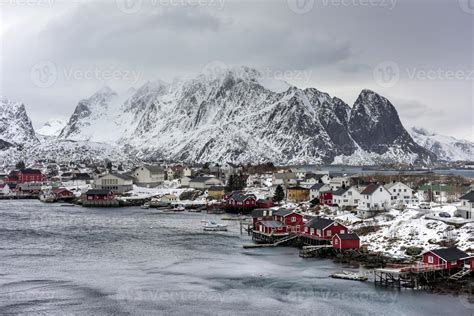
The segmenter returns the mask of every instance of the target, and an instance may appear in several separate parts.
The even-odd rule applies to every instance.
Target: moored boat
[[[227,225],[218,223],[210,220],[211,221],[207,221],[203,226],[203,230],[206,231],[227,231]]]
[[[368,277],[367,276],[363,274],[345,271],[341,271],[343,272],[334,273],[330,276],[333,278],[336,278],[349,280],[362,281],[367,281],[368,279]]]

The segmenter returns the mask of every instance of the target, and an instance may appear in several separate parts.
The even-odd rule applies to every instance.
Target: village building
[[[185,176],[180,179],[181,188],[182,187],[189,187],[189,185],[190,181],[194,178],[190,176]]]
[[[297,185],[298,181],[296,174],[297,173],[289,172],[281,172],[277,173],[273,173],[272,178],[272,186],[276,186],[280,185],[285,187]]]
[[[224,198],[226,201],[226,207],[231,210],[244,211],[251,211],[257,207],[256,203],[257,199],[255,195],[253,194],[247,194],[243,192],[239,191],[235,191],[225,196]]]
[[[73,192],[68,190],[65,188],[53,188],[51,191],[52,195],[53,194],[56,201],[67,201],[71,200],[75,198],[75,196]]]
[[[337,190],[340,188],[344,187],[348,187],[350,184],[350,178],[348,177],[342,176],[338,176],[336,177],[332,177],[330,180],[329,185],[331,190]]]
[[[293,202],[297,203],[309,201],[310,197],[310,190],[306,188],[299,186],[292,186],[294,187],[289,187],[287,190],[287,200]]]
[[[466,219],[474,219],[474,191],[471,191],[460,198],[461,205],[457,208],[456,215],[462,217]]]
[[[301,186],[309,188],[318,183],[328,184],[330,180],[329,175],[325,174],[320,174],[308,173],[299,183]]]
[[[275,221],[278,221],[284,223],[287,227],[287,232],[301,232],[304,230],[304,226],[303,215],[297,213],[293,210],[285,209],[281,209],[273,213],[273,217]]]
[[[322,192],[326,192],[331,190],[330,189],[329,185],[322,183],[317,183],[310,187],[310,201],[316,198],[320,199],[319,198]]]
[[[118,202],[115,198],[114,194],[110,190],[96,189],[91,189],[86,192],[83,197],[82,201],[82,205],[87,207],[90,206],[104,207],[109,206],[118,206]]]
[[[390,192],[391,196],[391,203],[392,205],[399,204],[410,204],[418,202],[418,200],[415,195],[415,191],[405,184],[401,182],[393,182],[395,183],[390,183],[385,185],[385,188]]]
[[[267,209],[255,209],[251,211],[252,223],[254,229],[256,229],[256,226],[257,222],[263,221],[266,220],[273,220],[273,210]]]
[[[358,235],[354,233],[352,233],[338,234],[340,233],[336,234],[332,237],[332,244],[333,248],[338,250],[353,249],[359,249],[360,247],[360,239]]]
[[[225,195],[225,187],[223,186],[211,186],[208,190],[208,198],[209,198],[216,200],[222,200]]]
[[[209,188],[213,186],[223,186],[223,182],[217,178],[216,177],[204,176],[199,176],[201,177],[196,177],[191,179],[189,182],[188,186],[191,188],[204,190]]]
[[[424,264],[438,266],[444,266],[445,269],[453,269],[464,268],[465,260],[469,265],[470,269],[470,260],[472,257],[457,248],[441,248],[428,251],[422,254]]]
[[[257,222],[256,227],[258,232],[259,232],[263,234],[275,236],[282,236],[287,235],[287,226],[283,223],[278,221],[270,220],[265,220],[263,221]]]
[[[330,191],[321,191],[320,194],[319,199],[320,205],[333,206],[333,191],[329,190]]]
[[[369,184],[361,193],[361,198],[358,205],[357,210],[357,216],[361,218],[368,218],[373,216],[380,212],[387,210],[391,204],[391,195],[389,191],[381,184]]]
[[[423,200],[427,202],[432,202],[443,203],[456,201],[460,197],[460,193],[454,186],[443,184],[423,184],[418,189],[418,197]]]
[[[319,239],[332,240],[332,237],[337,234],[344,234],[348,232],[347,227],[333,220],[325,218],[320,217],[316,217],[305,224],[304,233],[305,235]]]
[[[12,185],[10,184],[5,183],[0,185],[0,195],[3,196],[9,196],[14,194],[14,193],[10,186]]]
[[[167,195],[163,195],[160,199],[160,202],[167,204],[169,204],[177,202],[178,198],[175,194],[165,194]]]
[[[262,209],[266,209],[270,208],[274,206],[274,203],[272,199],[271,198],[268,198],[264,199],[258,199],[256,203],[257,203],[257,207]]]
[[[135,180],[136,185],[144,187],[155,187],[161,185],[165,180],[165,170],[161,166],[145,165],[135,169],[133,172],[133,176]]]
[[[23,169],[15,171],[12,171],[4,180],[5,183],[13,183],[17,184],[33,182],[41,183],[45,180],[45,176],[42,174],[40,170],[27,168],[28,169]]]
[[[341,208],[350,208],[357,207],[361,198],[361,194],[360,193],[357,189],[356,187],[348,187],[342,188],[342,187],[337,190],[332,192],[332,205],[336,205],[340,207]]]
[[[95,180],[95,189],[103,190],[107,190],[112,192],[115,194],[121,194],[125,192],[131,191],[133,188],[133,182],[134,178],[128,175],[115,173],[116,174],[108,174],[101,177]]]

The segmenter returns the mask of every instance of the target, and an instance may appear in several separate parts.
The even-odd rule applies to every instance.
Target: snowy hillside
[[[39,142],[38,141],[30,119],[28,116],[24,105],[20,103],[11,101],[4,97],[0,96],[0,138],[4,147],[7,147],[15,145],[25,145]]]
[[[67,123],[61,120],[57,120],[53,119],[46,122],[41,128],[36,131],[36,133],[45,136],[58,136],[63,128],[64,128],[66,124]]]
[[[256,70],[245,67],[228,69],[217,73],[206,73],[191,79],[176,80],[170,84],[160,82],[148,83],[128,96],[120,96],[109,88],[102,89],[87,99],[80,101],[68,123],[59,136],[63,139],[115,143],[128,153],[143,158],[161,158],[199,162],[212,161],[299,163],[332,163],[337,156],[351,164],[371,163],[360,152],[368,153],[375,159],[413,163],[433,161],[434,155],[416,144],[402,126],[395,109],[389,101],[371,91],[363,90],[353,110],[341,100],[316,89],[298,89],[278,80],[265,78]]]
[[[474,143],[466,140],[460,140],[453,137],[440,135],[426,130],[427,129],[412,127],[409,131],[413,139],[420,145],[431,151],[437,155],[438,159],[450,161],[474,161]]]

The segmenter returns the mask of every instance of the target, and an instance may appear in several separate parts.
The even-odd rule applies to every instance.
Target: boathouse
[[[325,218],[320,217],[316,217],[305,224],[304,233],[307,236],[314,238],[328,240],[332,240],[332,237],[337,234],[343,234],[347,233],[348,229],[343,225],[333,220]]]
[[[293,210],[285,209],[283,208],[273,213],[274,220],[277,221],[284,223],[287,226],[287,230],[293,232],[299,232],[303,231],[304,225],[303,219],[303,215],[297,213]]]
[[[281,222],[272,220],[265,220],[257,223],[257,231],[264,234],[276,236],[277,235],[286,235],[287,233],[287,229],[286,225]]]
[[[273,210],[267,209],[254,209],[251,213],[252,220],[252,224],[254,229],[258,229],[257,228],[256,224],[261,221],[268,220],[272,220],[273,218]]]
[[[462,251],[457,248],[439,248],[441,249],[436,249],[428,251],[422,254],[423,258],[423,263],[429,265],[439,266],[444,265],[446,269],[456,269],[464,267],[464,262],[465,258],[471,258],[468,254]]]
[[[349,249],[359,249],[360,247],[360,239],[358,235],[354,233],[348,233],[344,234],[337,234],[332,237],[332,244],[333,248],[338,250]]]

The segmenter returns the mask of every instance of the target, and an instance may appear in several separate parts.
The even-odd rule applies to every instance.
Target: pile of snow
[[[52,120],[47,121],[41,128],[36,131],[38,135],[39,134],[45,136],[58,136],[63,128],[67,125],[65,121],[56,119],[52,119]]]

